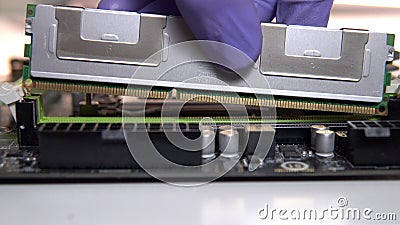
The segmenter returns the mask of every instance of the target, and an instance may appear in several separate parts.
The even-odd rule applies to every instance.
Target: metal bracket
[[[262,24],[263,40],[263,49],[262,49],[260,70],[262,74],[267,75],[311,78],[324,79],[354,81],[358,81],[363,77],[364,63],[364,56],[367,52],[365,48],[369,37],[368,31],[354,30],[350,30],[346,29],[342,30],[342,39],[341,54],[339,58],[328,58],[318,57],[318,54],[304,55],[304,57],[294,56],[289,56],[285,54],[285,37],[288,26],[277,24]],[[317,51],[317,49],[311,49],[307,52],[313,51]],[[317,40],[320,41],[329,42],[329,40]],[[319,32],[327,32],[323,30]]]
[[[89,40],[83,39],[81,34],[82,24],[82,15],[85,9],[79,8],[56,7],[56,19],[58,20],[57,35],[57,57],[61,59],[70,59],[75,60],[126,64],[138,65],[157,66],[161,63],[161,57],[152,57],[152,60],[146,60],[151,56],[161,50],[163,45],[163,30],[166,25],[166,16],[156,15],[150,15],[144,14],[140,15],[140,24],[139,39],[136,44],[122,43],[118,41],[118,37],[113,34],[103,34],[100,41]],[[127,27],[121,26],[119,27],[128,33]],[[105,21],[97,21],[100,23]],[[117,20],[119,17],[115,17]]]

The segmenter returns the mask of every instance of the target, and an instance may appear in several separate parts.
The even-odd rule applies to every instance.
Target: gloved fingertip
[[[174,0],[155,0],[144,7],[138,12],[145,13],[159,14],[166,15],[173,15],[178,16],[181,14],[180,13],[176,5]]]
[[[222,0],[218,1],[210,0],[204,0],[200,1],[194,0],[176,0],[176,3],[182,15],[197,38],[201,40],[209,40],[223,43],[233,47],[245,54],[248,60],[237,60],[228,53],[231,51],[218,51],[218,49],[208,53],[216,57],[224,58],[226,62],[236,68],[245,67],[250,66],[251,62],[250,57],[254,62],[258,59],[261,49],[262,33],[261,35],[260,21],[253,0]]]
[[[127,6],[124,1],[112,0],[101,0],[98,5],[97,7],[98,9],[113,10],[127,10]]]
[[[112,10],[125,11],[138,11],[148,4],[155,0],[101,0],[98,5],[98,9]]]

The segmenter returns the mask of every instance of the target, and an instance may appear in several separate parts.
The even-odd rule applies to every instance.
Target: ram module
[[[30,91],[41,90],[51,90],[133,96],[164,99],[170,97],[171,90],[175,90],[175,98],[185,101],[213,102],[344,113],[370,115],[386,115],[389,95],[385,94],[385,87],[390,85],[390,73],[386,73],[386,64],[390,64],[394,57],[394,35],[363,30],[341,29],[343,30],[261,23],[264,38],[262,53],[253,67],[245,71],[229,71],[209,61],[207,54],[202,54],[203,42],[198,43],[180,17],[157,15],[45,5],[28,5],[26,24],[26,33],[32,37],[32,43],[25,46],[25,56],[30,58],[30,65],[24,68],[23,86]],[[227,49],[235,56],[241,57],[237,50]],[[120,26],[114,26],[108,21],[113,21]],[[240,79],[233,78],[238,74]]]

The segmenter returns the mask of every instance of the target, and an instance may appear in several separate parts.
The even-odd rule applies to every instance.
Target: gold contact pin
[[[213,93],[190,93],[186,91],[181,91],[179,94],[179,100],[188,101],[221,103],[222,104],[241,104],[255,106],[259,106],[283,108],[292,109],[311,110],[346,113],[352,113],[370,115],[383,115],[388,112],[381,112],[372,106],[355,106],[330,103],[304,102],[285,100],[277,100],[261,98],[249,98],[237,96],[232,96],[220,95]],[[65,91],[72,92],[80,92],[101,94],[126,95],[147,98],[152,98],[165,99],[168,97],[169,91],[159,91],[128,88],[130,89],[115,87],[109,87],[90,85],[83,85],[63,83],[55,83],[47,81],[33,81],[24,86],[29,89]]]

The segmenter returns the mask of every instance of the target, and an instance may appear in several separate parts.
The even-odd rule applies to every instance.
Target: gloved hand
[[[221,42],[237,48],[248,55],[255,62],[260,55],[262,44],[262,35],[260,22],[269,22],[276,17],[277,23],[283,23],[289,25],[326,26],[329,18],[330,10],[334,0],[101,0],[97,8],[104,9],[131,11],[171,15],[182,15],[197,39],[204,40],[209,40]]]

